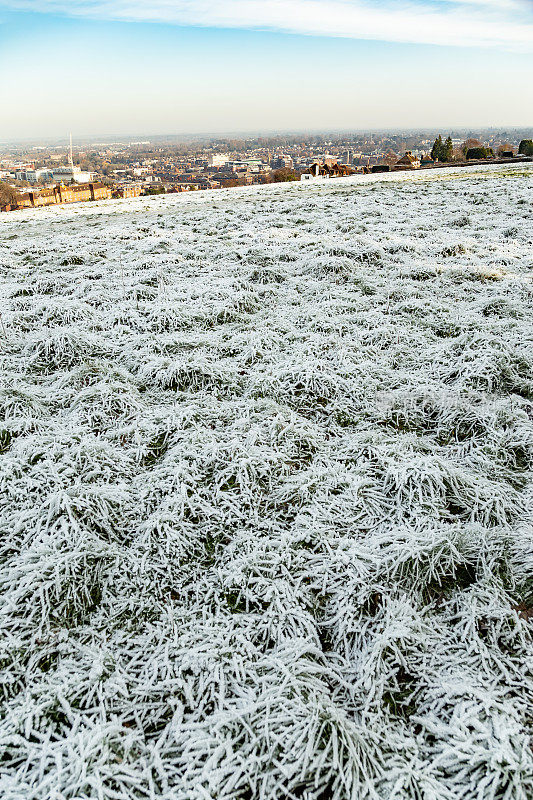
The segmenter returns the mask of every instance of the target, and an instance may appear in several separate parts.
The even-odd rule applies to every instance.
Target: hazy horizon
[[[347,129],[342,130],[314,129],[297,130],[293,129],[215,131],[198,131],[189,133],[149,132],[132,131],[121,133],[107,133],[101,131],[93,134],[79,133],[77,138],[73,137],[74,148],[87,145],[129,143],[172,144],[203,142],[230,139],[274,138],[279,137],[315,136],[339,138],[346,136],[393,134],[404,135],[424,135],[433,136],[440,132],[447,134],[470,135],[480,135],[503,132],[519,132],[525,136],[533,132],[533,126],[517,126],[504,125],[480,127],[458,126],[443,126],[439,129],[432,127],[403,127]],[[13,145],[60,147],[69,148],[69,134],[64,132],[55,136],[31,137],[17,137],[0,139],[0,146]]]

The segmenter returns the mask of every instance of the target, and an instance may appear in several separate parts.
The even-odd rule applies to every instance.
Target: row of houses
[[[355,168],[348,165],[338,163],[328,159],[321,163],[315,163],[310,166],[308,170],[301,175],[301,181],[312,180],[318,178],[325,178],[340,177],[353,174],[359,171],[364,172],[381,172],[393,170],[418,169],[421,165],[421,160],[409,151],[392,166],[381,164],[375,165],[371,167],[361,167]],[[427,159],[423,164],[433,163],[432,159]]]
[[[323,164],[317,163],[312,164],[306,172],[302,173],[301,178],[302,181],[309,180],[316,178],[327,178],[347,176],[356,173],[355,169],[347,165],[339,164],[328,159]]]
[[[4,211],[86,201],[109,199],[113,196],[123,198],[140,196],[140,186],[125,186],[114,190],[102,183],[91,182],[84,184],[75,184],[67,186],[59,184],[53,187],[22,193],[18,196],[15,204],[2,206],[0,210]]]
[[[486,158],[476,160],[475,151],[469,150],[466,157],[466,161],[460,162],[435,162],[429,155],[419,157],[408,150],[402,157],[392,164],[381,163],[366,167],[358,167],[357,171],[377,173],[405,170],[414,170],[422,168],[435,167],[465,166],[471,164],[486,163]],[[301,177],[302,181],[324,178],[338,177],[355,173],[357,169],[327,160],[323,163],[314,163]],[[511,159],[518,160],[511,151],[501,153],[501,158],[497,159],[491,158],[491,163],[506,163]],[[532,160],[526,157],[519,160]]]

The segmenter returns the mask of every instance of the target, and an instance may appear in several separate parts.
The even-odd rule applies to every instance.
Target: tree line
[[[471,138],[466,139],[459,148],[455,148],[450,135],[445,139],[439,134],[435,140],[431,152],[431,157],[434,161],[443,162],[449,162],[476,159],[486,159],[505,156],[510,153],[514,155],[514,147],[509,143],[504,143],[499,146],[495,154],[493,149],[484,145],[479,139]],[[518,150],[519,155],[533,156],[533,139],[521,140]]]

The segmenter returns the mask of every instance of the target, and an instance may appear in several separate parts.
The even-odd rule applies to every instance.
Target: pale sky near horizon
[[[0,0],[0,139],[58,136],[72,130],[74,134],[175,134],[229,130],[346,129],[367,128],[533,126],[533,0],[521,0],[211,0]]]

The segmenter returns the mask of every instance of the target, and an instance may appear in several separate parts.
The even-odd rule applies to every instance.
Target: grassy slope
[[[216,800],[420,798],[427,800],[524,800],[531,795],[531,638],[533,381],[532,248],[533,170],[524,167],[362,179],[65,208],[3,216],[0,222],[2,387],[0,391],[0,532],[1,796],[7,800],[65,798]]]

